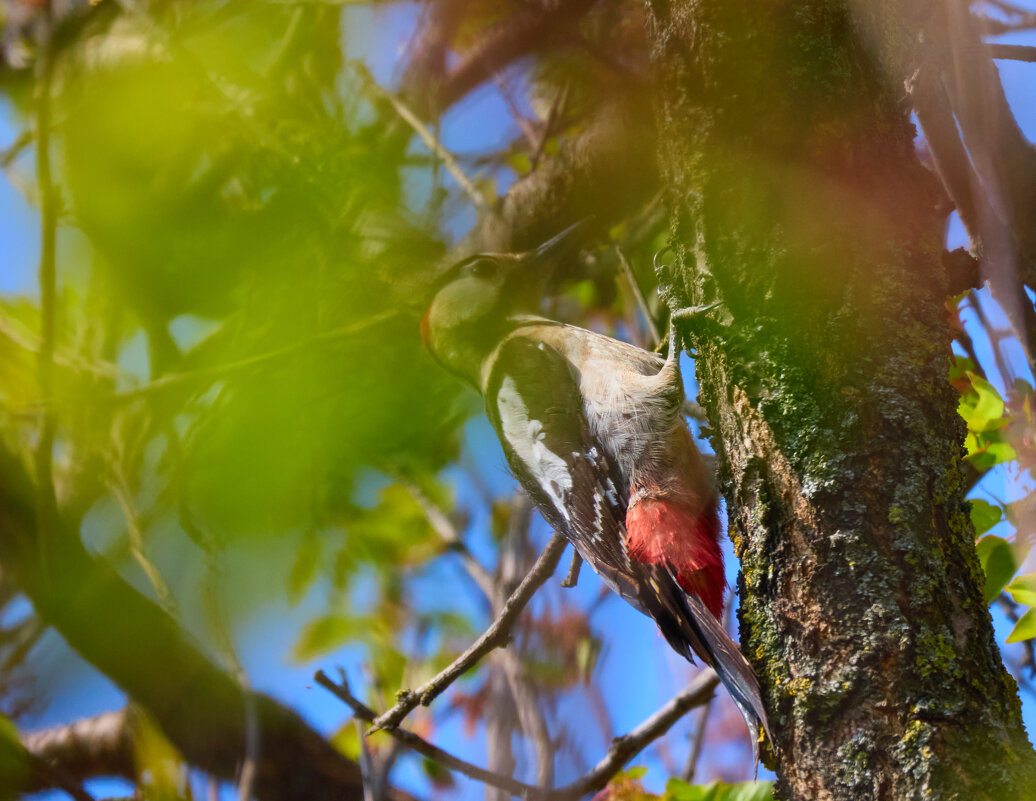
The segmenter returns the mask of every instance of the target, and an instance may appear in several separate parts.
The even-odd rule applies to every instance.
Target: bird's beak
[[[585,239],[591,218],[587,217],[582,219],[528,253],[527,257],[529,262],[533,263],[552,262],[557,263],[575,255]]]

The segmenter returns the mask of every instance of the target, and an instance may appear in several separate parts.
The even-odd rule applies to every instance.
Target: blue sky
[[[362,651],[353,647],[307,665],[292,664],[287,656],[301,626],[323,608],[325,588],[318,586],[294,609],[276,600],[257,609],[237,633],[238,651],[254,686],[277,696],[299,710],[319,730],[331,733],[347,719],[342,705],[311,682],[314,669],[345,666],[357,691],[363,686]],[[661,705],[690,675],[690,669],[664,645],[649,621],[615,598],[606,602],[594,622],[599,631],[623,632],[621,639],[612,639],[595,677],[610,703],[616,734],[628,730]],[[25,722],[33,729],[123,706],[124,698],[111,684],[79,660],[52,632],[33,654],[34,664],[50,692],[49,705]],[[11,178],[31,172],[31,153],[18,161],[16,171],[0,175],[0,294],[37,296],[38,216]],[[392,84],[399,60],[414,30],[417,14],[415,4],[392,3],[373,10],[359,5],[348,8],[343,33],[350,56],[363,58],[379,82]],[[497,86],[489,84],[458,105],[442,120],[442,142],[456,152],[481,152],[512,137],[517,132]],[[468,424],[465,458],[501,493],[512,486],[498,445],[484,418]],[[1036,140],[1036,65],[999,61],[1003,82],[1021,126],[1031,140]],[[457,589],[456,603],[473,611],[480,608],[476,592],[469,587],[455,564],[444,558],[427,570],[416,582],[418,594],[434,601],[445,586]],[[436,727],[436,742],[479,763],[485,761],[481,737],[467,739],[459,716],[452,716]],[[584,751],[592,763],[605,749],[595,729],[578,733],[587,712],[586,704],[574,699],[563,702],[556,715],[585,742]],[[1033,485],[1002,469],[985,480],[976,493],[1007,501]],[[270,554],[243,554],[229,577],[228,595],[234,595],[234,582],[255,581],[262,564],[271,562]],[[20,128],[9,107],[0,102],[0,147],[6,147],[17,135]],[[681,766],[691,720],[689,716],[668,737],[676,764]],[[576,590],[569,591],[583,604],[596,595],[600,582],[586,569]],[[657,791],[668,774],[655,754],[635,761],[652,767],[646,784]],[[469,524],[475,548],[489,558],[492,550],[485,537],[486,521],[476,516]],[[396,772],[397,782],[426,794],[413,760]],[[477,509],[467,479],[458,470],[450,475],[459,501]],[[429,190],[425,178],[414,172],[408,187],[415,209],[420,207]],[[98,797],[125,792],[121,782],[97,781],[87,787]],[[481,799],[482,787],[458,777],[459,789],[451,798]],[[1030,733],[1036,726],[1036,701],[1023,693],[1023,714]],[[991,612],[1001,642],[1011,625],[997,608]],[[563,591],[552,585],[536,603],[560,604]],[[734,584],[738,567],[726,542],[728,582]],[[684,358],[688,395],[694,397],[693,364]],[[455,222],[457,236],[475,219],[473,210]],[[960,225],[950,225],[948,244],[960,245]],[[1031,35],[1003,38],[1014,43],[1036,44]],[[498,176],[498,186],[504,188],[512,177],[505,171]],[[544,541],[549,533],[540,520],[536,534]],[[996,533],[1009,534],[1009,524],[1002,522]],[[1029,374],[1026,364],[1016,364],[1019,374]],[[980,355],[989,351],[988,343],[980,342]],[[561,774],[559,782],[575,777]]]

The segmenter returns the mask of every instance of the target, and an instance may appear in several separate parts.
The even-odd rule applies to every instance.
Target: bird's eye
[[[474,261],[466,266],[466,271],[470,276],[481,279],[490,277],[495,273],[496,265],[492,259],[482,258]]]

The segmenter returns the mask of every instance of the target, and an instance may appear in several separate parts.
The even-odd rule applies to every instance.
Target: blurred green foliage
[[[637,767],[627,770],[616,776],[596,798],[600,801],[773,801],[773,783],[760,781],[736,783],[727,783],[716,780],[706,784],[692,784],[677,778],[669,778],[662,796],[645,791],[640,781],[647,772],[646,768]]]
[[[1036,466],[1033,434],[1034,426],[1034,389],[1025,380],[1016,379],[1010,389],[1009,402],[979,371],[973,358],[957,355],[951,362],[949,380],[960,393],[958,411],[967,426],[965,442],[966,460],[974,470],[974,484],[978,483],[992,469],[1000,465],[1015,464],[1023,470]],[[987,603],[993,603],[1006,589],[1008,599],[1027,609],[1021,615],[1007,639],[1008,644],[1036,637],[1036,618],[1032,606],[1034,598],[1024,591],[1016,592],[1011,588],[1024,587],[1028,576],[1020,576],[1011,583],[1031,549],[1031,519],[1022,502],[1017,504],[993,503],[983,498],[969,498],[971,519],[977,536],[976,551],[986,577],[984,596]],[[1006,519],[1019,530],[1011,540],[987,532]]]
[[[202,547],[202,556],[248,550],[273,537],[295,542],[294,557],[280,565],[277,592],[297,602],[323,580],[331,586],[328,612],[303,631],[294,655],[305,660],[361,633],[386,687],[397,688],[404,659],[392,642],[414,620],[401,594],[399,573],[443,551],[424,515],[402,486],[387,486],[373,504],[357,495],[357,478],[371,474],[416,477],[437,493],[435,473],[456,456],[460,423],[479,407],[424,353],[417,330],[429,283],[447,250],[436,220],[413,213],[408,204],[406,139],[385,135],[398,120],[364,95],[342,52],[342,8],[337,5],[232,2],[220,4],[145,4],[95,16],[59,53],[52,87],[55,125],[50,134],[60,212],[58,319],[53,397],[41,397],[36,364],[41,331],[38,303],[18,297],[0,301],[0,403],[5,431],[31,453],[40,409],[57,412],[55,483],[67,512],[106,532],[90,539],[126,570],[142,565],[159,599],[182,557],[162,558],[159,545],[175,538],[174,552],[191,554],[190,540]],[[341,612],[356,574],[373,575],[375,594],[361,619]],[[12,93],[27,129],[34,125],[29,94]],[[270,597],[270,587],[253,586],[251,592]]]

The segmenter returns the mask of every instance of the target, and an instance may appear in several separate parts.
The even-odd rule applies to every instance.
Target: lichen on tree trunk
[[[672,306],[721,305],[691,320],[682,334],[695,352],[701,402],[709,414],[734,545],[742,564],[740,624],[743,649],[759,673],[775,736],[779,797],[789,799],[1027,798],[1036,786],[1036,758],[1022,726],[1017,688],[1002,664],[980,588],[983,584],[962,484],[963,428],[947,378],[950,338],[945,302],[949,290],[941,263],[943,223],[934,182],[916,156],[901,84],[881,74],[846,2],[838,0],[655,0],[652,23],[661,90],[657,102],[661,170],[673,219],[674,262],[659,277]]]

